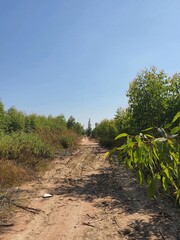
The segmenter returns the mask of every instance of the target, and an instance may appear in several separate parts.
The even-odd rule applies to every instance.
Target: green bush
[[[166,130],[162,128],[156,128],[161,136],[155,137],[147,133],[151,128],[145,130],[141,133],[135,136],[128,135],[127,133],[122,133],[115,138],[117,139],[126,138],[126,143],[119,147],[113,149],[110,153],[111,154],[117,153],[119,161],[123,161],[129,170],[134,170],[138,174],[140,182],[147,184],[149,197],[155,196],[159,190],[164,190],[170,195],[176,195],[176,200],[180,205],[180,160],[179,156],[180,150],[179,138],[180,128],[180,124],[178,123],[180,118],[180,112],[178,112],[171,123]]]
[[[32,167],[37,163],[39,159],[46,158],[51,158],[55,155],[51,147],[47,144],[42,141],[40,137],[31,133],[15,132],[17,133],[8,134],[10,135],[1,134],[0,139],[0,159],[5,159],[16,160],[16,162],[27,165],[31,167]]]

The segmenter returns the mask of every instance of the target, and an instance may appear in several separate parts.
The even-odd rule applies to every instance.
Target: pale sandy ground
[[[84,137],[79,148],[71,156],[63,157],[57,157],[53,162],[50,169],[42,176],[38,180],[16,189],[19,198],[18,203],[27,206],[40,209],[40,213],[34,214],[21,209],[17,209],[13,219],[14,227],[7,229],[0,229],[0,240],[87,240],[133,239],[166,239],[171,240],[180,239],[179,232],[179,210],[175,209],[171,203],[167,206],[162,201],[147,200],[146,190],[138,185],[136,179],[121,166],[119,170],[113,168],[104,156],[106,150],[99,147],[97,143]],[[44,193],[49,193],[53,196],[47,199],[42,198]]]

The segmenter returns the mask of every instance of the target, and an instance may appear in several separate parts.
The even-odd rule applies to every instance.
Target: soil
[[[35,181],[17,188],[13,190],[16,197],[16,206],[13,218],[9,218],[9,223],[14,225],[11,227],[0,227],[0,240],[86,240],[131,239],[137,240],[138,239],[161,239],[176,240],[180,239],[180,209],[176,208],[173,201],[166,198],[160,197],[156,200],[148,200],[145,187],[139,185],[134,175],[126,170],[123,166],[117,167],[116,164],[110,164],[105,156],[106,149],[101,148],[97,143],[84,137],[79,148],[69,156],[62,157],[58,156],[51,164],[51,168],[47,171]],[[45,193],[52,195],[44,199]]]

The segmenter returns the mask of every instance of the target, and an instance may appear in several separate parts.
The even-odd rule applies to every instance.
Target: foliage
[[[170,194],[174,194],[178,203],[180,204],[180,161],[179,157],[180,149],[179,139],[180,127],[179,121],[180,117],[180,112],[178,112],[171,123],[166,130],[166,131],[162,128],[157,128],[157,129],[161,136],[157,138],[147,133],[149,131],[153,129],[151,128],[145,130],[141,133],[135,136],[132,136],[126,133],[122,133],[117,136],[115,140],[122,138],[126,138],[126,143],[119,147],[113,149],[110,153],[118,153],[118,157],[119,161],[124,161],[125,165],[130,169],[136,171],[139,177],[140,183],[146,183],[148,186],[148,196],[151,197],[157,193],[158,189],[162,189]]]
[[[88,128],[86,130],[86,134],[87,136],[91,136],[92,132],[91,122],[89,118],[88,123]]]
[[[130,109],[128,108],[126,109],[118,108],[115,115],[114,119],[116,128],[117,128],[118,133],[124,132],[131,133],[131,116]]]
[[[25,165],[29,167],[34,168],[38,161],[39,160],[43,158],[52,158],[54,155],[53,151],[50,146],[42,141],[40,137],[31,133],[16,132],[8,135],[4,134],[1,134],[0,139],[0,159],[7,159],[14,160],[19,163],[23,165]]]
[[[79,137],[76,133],[71,130],[66,130],[68,131],[63,132],[60,138],[60,143],[63,148],[65,149],[69,148],[67,149],[74,149],[77,145],[79,141]]]
[[[76,122],[75,118],[72,116],[70,116],[67,122],[67,128],[75,131],[77,134],[82,135],[84,133],[84,129],[82,125],[78,122]]]
[[[0,100],[0,132],[3,132],[5,129],[5,115],[4,106],[2,102]]]
[[[176,112],[180,110],[180,102],[179,98],[180,84],[180,75],[176,74],[171,78],[164,73],[164,71],[159,71],[154,67],[149,70],[147,69],[138,74],[135,79],[130,85],[127,95],[129,99],[129,106],[132,114],[132,118],[131,122],[132,132],[136,133],[143,129],[147,128],[149,126],[161,126],[166,123],[171,121]]]
[[[25,125],[25,116],[22,112],[18,111],[17,111],[15,107],[11,107],[6,113],[6,131],[7,133],[11,133],[15,131],[24,131]]]
[[[114,120],[110,120],[104,119],[106,120],[101,121],[96,127],[93,134],[94,135],[99,139],[99,143],[104,146],[107,147],[113,147],[114,145],[114,139],[118,132],[117,133],[117,128],[116,128]]]

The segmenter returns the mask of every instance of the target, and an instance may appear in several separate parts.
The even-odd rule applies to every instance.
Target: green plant
[[[141,133],[135,136],[128,135],[127,133],[122,133],[117,136],[116,139],[126,138],[126,142],[122,146],[115,148],[109,152],[110,155],[115,153],[119,155],[118,156],[119,161],[123,161],[128,169],[135,171],[138,175],[141,184],[143,183],[147,184],[148,188],[148,196],[150,197],[155,196],[158,190],[161,189],[167,192],[176,196],[176,200],[180,205],[180,149],[179,138],[180,126],[179,122],[180,116],[180,111],[175,116],[172,122],[167,127],[166,131],[162,128],[157,129],[161,136],[159,137],[155,137],[147,132],[152,130],[153,128],[146,129]]]
[[[38,160],[44,158],[51,158],[55,155],[51,147],[47,144],[42,141],[40,137],[31,133],[15,132],[13,133],[8,135],[3,133],[0,137],[0,159],[7,159],[14,160],[19,163],[24,165],[28,165],[30,167],[34,167]]]

